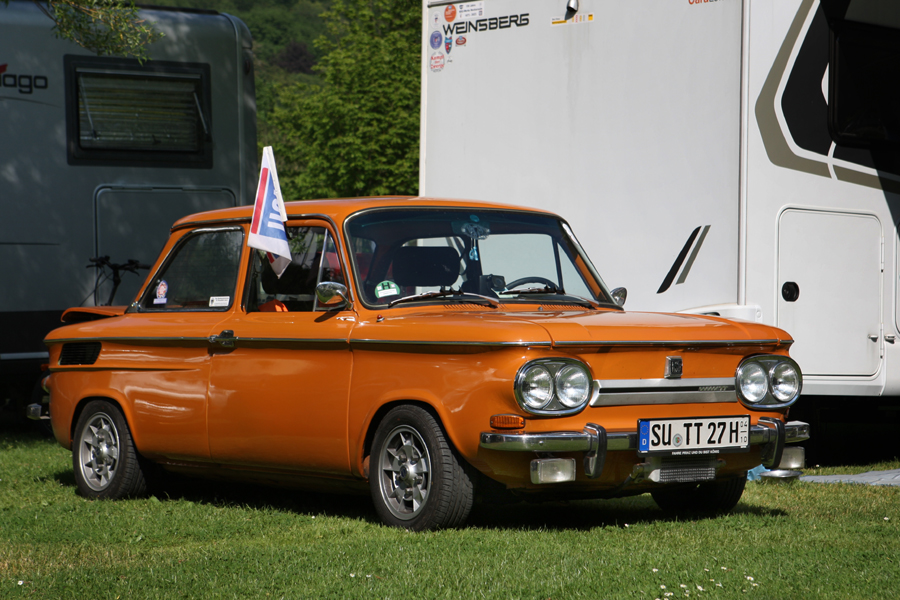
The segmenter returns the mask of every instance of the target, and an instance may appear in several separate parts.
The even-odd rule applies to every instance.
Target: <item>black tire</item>
[[[735,507],[741,497],[746,485],[746,476],[717,481],[707,482],[685,486],[673,487],[652,491],[651,495],[659,507],[664,511],[678,513],[712,513],[729,512]]]
[[[402,405],[389,411],[378,426],[374,437],[370,462],[369,483],[376,511],[383,522],[389,525],[416,531],[462,526],[471,511],[474,497],[470,468],[449,443],[440,424],[428,411],[414,405]]]
[[[78,419],[73,438],[73,467],[76,483],[80,494],[91,499],[117,499],[145,495],[147,487],[140,459],[134,446],[128,425],[120,410],[112,403],[102,400],[95,400],[88,403]]]

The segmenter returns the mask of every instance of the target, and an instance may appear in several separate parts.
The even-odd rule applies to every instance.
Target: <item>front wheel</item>
[[[73,469],[78,490],[83,496],[93,499],[116,499],[141,495],[146,491],[145,477],[125,418],[116,406],[105,400],[90,401],[81,414],[75,427],[73,443]]]
[[[691,512],[706,513],[729,512],[735,507],[741,497],[746,485],[746,476],[718,481],[714,481],[657,490],[651,492],[651,496],[661,509],[668,512]]]
[[[459,526],[464,523],[472,507],[474,498],[472,479],[468,472],[469,468],[448,442],[441,426],[429,412],[417,406],[403,405],[389,411],[379,425],[373,440],[369,481],[371,492],[377,513],[386,524],[415,531]]]

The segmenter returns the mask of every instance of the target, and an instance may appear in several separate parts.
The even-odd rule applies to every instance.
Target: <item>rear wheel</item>
[[[474,498],[472,480],[468,472],[469,468],[449,443],[440,424],[429,412],[417,406],[403,405],[389,411],[376,429],[371,457],[370,488],[376,510],[386,524],[416,531],[458,526],[464,523],[471,510]]]
[[[73,442],[73,469],[78,490],[83,496],[94,499],[114,499],[142,495],[146,490],[146,483],[137,452],[134,447],[128,425],[119,409],[109,401],[95,400],[87,404],[76,425]]]
[[[652,491],[651,495],[656,503],[662,510],[672,512],[699,512],[710,513],[731,511],[740,500],[746,484],[746,476],[729,479],[663,489]]]

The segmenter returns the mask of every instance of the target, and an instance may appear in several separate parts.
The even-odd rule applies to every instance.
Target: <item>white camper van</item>
[[[804,373],[804,394],[831,396],[883,396],[900,394],[900,315],[897,223],[900,218],[900,5],[896,0],[487,0],[458,3],[425,1],[423,22],[421,194],[430,196],[471,197],[554,209],[566,216],[609,285],[628,288],[627,308],[713,314],[780,326],[796,339],[791,351]]]
[[[111,281],[97,287],[97,269],[88,267],[90,258],[108,255],[111,263],[151,263],[166,239],[167,228],[185,213],[250,203],[255,188],[257,163],[255,101],[250,32],[239,19],[212,11],[148,9],[139,13],[166,36],[148,48],[149,61],[99,57],[53,35],[51,20],[32,2],[13,0],[0,6],[0,288],[0,406],[26,387],[29,392],[47,355],[42,340],[49,330],[60,325],[60,313],[69,306],[101,304],[109,299]],[[115,303],[129,304],[147,273],[124,273]]]

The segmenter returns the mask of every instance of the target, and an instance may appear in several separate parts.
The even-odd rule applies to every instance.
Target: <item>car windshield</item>
[[[345,225],[355,272],[363,302],[370,306],[392,306],[405,302],[480,302],[493,306],[501,302],[548,302],[615,306],[606,287],[595,271],[566,223],[553,215],[507,210],[423,208],[372,209],[351,217]]]

